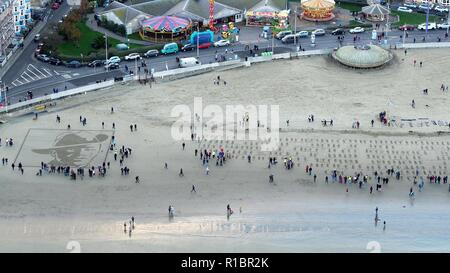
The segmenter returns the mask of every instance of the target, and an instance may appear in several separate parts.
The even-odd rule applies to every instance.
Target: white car
[[[127,61],[130,60],[136,60],[136,59],[140,60],[141,58],[140,54],[138,53],[132,53],[124,57],[126,61],[127,59]]]
[[[437,28],[437,27],[436,23],[428,23],[428,30],[433,30]],[[418,25],[417,29],[422,30],[426,30],[427,26],[427,24],[425,23],[421,23],[423,24]]]
[[[432,9],[434,5],[430,3],[431,4],[426,5],[428,4],[422,4],[418,7],[419,9],[428,10],[426,9],[432,10]]]
[[[326,34],[325,31],[326,30],[321,29],[317,29],[311,32],[313,33],[310,34],[314,34],[316,36],[322,36]]]
[[[121,60],[120,57],[116,56],[111,56],[113,57],[109,58],[107,62],[106,63],[106,64],[113,63],[120,63]]]
[[[413,10],[407,7],[401,6],[402,7],[398,7],[397,11],[405,12],[410,13],[414,12],[413,11]]]
[[[449,11],[447,7],[437,6],[435,8],[436,11],[441,12],[448,12]]]
[[[349,32],[353,34],[356,33],[361,33],[365,31],[364,28],[360,27],[356,27],[354,28],[349,30]]]
[[[412,8],[417,8],[417,5],[413,3],[405,3],[403,4],[405,7]]]
[[[439,29],[449,29],[450,28],[450,24],[448,23],[444,23],[442,24],[438,24],[437,27]]]
[[[230,41],[228,40],[223,39],[221,40],[220,40],[214,43],[214,46],[217,47],[221,47],[230,45]]]

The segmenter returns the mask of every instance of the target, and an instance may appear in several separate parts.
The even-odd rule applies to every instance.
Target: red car
[[[401,26],[400,25],[399,30],[403,31],[407,30],[405,31],[410,31],[415,29],[415,26],[413,25],[406,25],[406,24]]]
[[[205,49],[211,47],[212,43],[202,43],[204,44],[200,44],[198,48],[201,49]]]
[[[57,3],[53,3],[51,7],[54,11],[55,10],[59,8],[60,6],[61,5]]]

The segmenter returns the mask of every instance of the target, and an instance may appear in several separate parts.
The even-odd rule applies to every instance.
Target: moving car
[[[354,28],[349,30],[349,32],[353,34],[356,33],[361,33],[365,31],[364,28],[360,27],[356,27]]]
[[[132,53],[128,55],[123,58],[127,61],[130,60],[137,60],[135,59],[140,60],[142,58],[139,53]]]
[[[441,23],[443,24],[438,24],[437,27],[439,29],[450,29],[450,24],[448,23]]]
[[[401,6],[399,7],[398,7],[397,11],[405,12],[410,13],[414,12],[413,11],[413,10],[407,7]]]
[[[88,67],[98,67],[104,65],[105,61],[103,60],[95,60],[91,62],[88,65]]]
[[[210,42],[206,43],[200,44],[198,48],[201,49],[206,49],[212,46],[212,43],[208,43]]]
[[[434,9],[439,12],[444,12],[448,13],[448,11],[449,11],[447,7],[440,6],[436,6]]]
[[[161,51],[161,53],[165,55],[169,54],[176,53],[179,51],[178,44],[176,43],[168,43],[167,45],[166,43]]]
[[[196,50],[196,45],[188,43],[189,44],[184,45],[181,49],[181,51],[185,52],[194,50],[195,48]]]
[[[63,64],[62,61],[56,58],[53,58],[53,57],[49,59],[48,63],[54,65],[58,66]]]
[[[120,63],[121,59],[117,56],[112,56],[112,57],[108,59],[107,64],[112,63]]]
[[[217,47],[221,47],[230,45],[230,41],[228,40],[223,39],[221,40],[220,40],[214,43],[214,46]]]
[[[433,30],[437,28],[437,27],[436,23],[428,23],[428,30]],[[422,30],[426,30],[427,26],[427,24],[425,23],[421,23],[423,24],[418,25],[417,29]]]
[[[415,26],[413,25],[408,25],[406,24],[401,26],[400,25],[399,30],[403,31],[407,30],[405,31],[410,31],[415,29]]]
[[[334,30],[330,33],[333,35],[341,35],[345,34],[345,30],[340,28]]]
[[[81,63],[78,61],[74,60],[69,62],[65,65],[68,67],[73,68],[77,68],[81,67]]]
[[[183,68],[186,67],[190,67],[198,65],[200,65],[200,63],[198,59],[193,57],[189,57],[187,58],[183,58],[179,59],[179,67]]]
[[[145,54],[144,52],[144,57],[148,58],[153,57],[157,57],[159,55],[159,51],[155,49],[150,49],[152,50],[148,50]]]
[[[44,62],[48,62],[50,59],[47,55],[43,54],[38,54],[36,57],[37,59]]]
[[[313,33],[310,34],[314,34],[316,36],[324,36],[326,34],[325,30],[321,29],[317,29],[311,32]]]
[[[308,31],[301,31],[295,34],[296,35],[300,38],[303,38],[308,37],[309,34]]]
[[[283,38],[288,35],[290,35],[294,33],[290,30],[285,30],[287,31],[282,31],[276,34],[275,37],[276,38],[281,40]]]
[[[35,35],[33,40],[35,41],[33,42],[38,42],[40,39],[40,34],[37,34]]]
[[[111,70],[119,68],[119,63],[109,63],[104,66],[104,67],[107,71],[108,69]]]
[[[60,4],[58,3],[53,3],[51,7],[51,9],[56,10],[60,7]]]

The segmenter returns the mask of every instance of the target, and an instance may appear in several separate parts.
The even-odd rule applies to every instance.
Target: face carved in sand
[[[81,132],[65,132],[57,136],[54,141],[52,147],[39,149],[32,149],[33,153],[49,155],[52,159],[47,164],[55,166],[62,166],[81,167],[90,165],[91,161],[98,155],[102,148],[102,146],[107,146],[106,140],[108,139],[108,136],[104,134],[96,134],[89,132],[79,131]]]

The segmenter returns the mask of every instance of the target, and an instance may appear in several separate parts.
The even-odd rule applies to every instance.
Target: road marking
[[[61,75],[55,70],[53,72],[57,75]]]
[[[67,79],[69,79],[73,77],[67,74],[63,74],[62,76]]]
[[[26,79],[22,74],[21,76],[25,81],[26,82],[30,82],[30,81]]]
[[[23,72],[22,74],[22,79],[23,77],[25,80],[25,76],[24,78],[23,75],[25,75],[30,78],[32,79],[30,80],[34,80],[35,79],[26,72]]]
[[[43,68],[44,71],[48,74],[50,75],[48,76],[52,76],[53,75],[49,72],[51,71],[46,70],[48,69]]]
[[[81,74],[77,73],[73,73],[75,74],[72,74],[72,76],[79,76]]]
[[[43,77],[44,75],[44,78],[47,77],[46,75],[41,72],[41,71],[31,64],[28,66],[30,66],[35,70],[39,72]],[[28,70],[30,70],[29,68]]]
[[[27,70],[39,79],[40,79],[42,78],[35,73],[29,69],[27,69]],[[26,73],[26,72],[25,71],[25,73]]]

